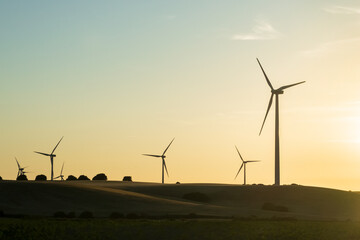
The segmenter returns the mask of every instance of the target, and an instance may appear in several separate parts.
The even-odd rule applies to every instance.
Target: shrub
[[[75,212],[70,212],[67,214],[67,218],[75,218],[76,216]]]
[[[35,179],[35,181],[46,181],[47,179],[47,177],[45,175],[41,174],[42,175],[37,175]]]
[[[66,180],[67,181],[73,181],[78,179],[74,176],[72,175],[69,175]]]
[[[128,181],[132,182],[132,177],[130,176],[124,176],[123,179],[123,181]]]
[[[128,213],[126,216],[126,218],[131,219],[135,219],[139,218],[139,215],[135,213]]]
[[[0,180],[3,180],[1,176],[0,175]]]
[[[53,217],[58,218],[65,218],[68,216],[64,213],[66,212],[60,211],[56,212],[55,212],[53,216]]]
[[[93,180],[107,180],[107,176],[103,173],[100,173],[98,174],[91,179]]]
[[[271,203],[267,202],[263,204],[262,209],[265,210],[272,211],[287,212],[289,211],[287,207],[273,204],[274,203]]]
[[[27,181],[28,180],[26,175],[24,174],[20,175],[19,175],[16,180],[19,181]]]
[[[112,212],[109,217],[113,219],[124,218],[124,214],[117,212]]]
[[[90,180],[87,176],[83,175],[80,175],[78,179],[79,180]]]
[[[180,184],[180,182],[176,182],[176,184]]]
[[[79,218],[93,218],[93,213],[89,211],[85,211],[81,213],[80,212]]]
[[[206,194],[198,192],[192,192],[190,193],[184,194],[183,197],[185,199],[193,201],[202,202],[209,202],[210,200],[210,199]]]

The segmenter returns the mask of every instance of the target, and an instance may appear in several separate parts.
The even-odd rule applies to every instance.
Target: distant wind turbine
[[[62,174],[63,172],[64,164],[63,162],[61,170],[60,175],[54,178],[55,179],[61,178],[61,181],[64,181],[64,175]]]
[[[166,158],[165,154],[168,149],[174,140],[175,138],[170,142],[170,143],[165,150],[162,155],[158,155],[144,154],[142,155],[148,156],[160,158],[162,158],[162,184],[164,184],[164,168],[165,168],[168,178],[169,176],[168,171],[166,165],[165,158]]]
[[[28,173],[23,170],[26,168],[28,167],[21,167],[16,157],[15,156],[16,163],[17,161],[18,170],[17,177],[21,175],[25,175],[25,173]]]
[[[291,87],[304,83],[305,81],[283,86],[277,89],[274,89],[263,68],[259,60],[257,58],[257,61],[265,77],[266,81],[269,86],[271,90],[271,95],[266,113],[259,134],[260,136],[264,126],[267,116],[271,107],[274,95],[275,95],[275,185],[280,185],[280,154],[279,133],[279,95],[284,93],[284,90]]]
[[[236,149],[240,157],[240,158],[242,161],[241,167],[239,169],[234,179],[235,180],[243,167],[244,167],[244,185],[246,185],[246,165],[247,163],[256,162],[260,162],[260,160],[252,160],[244,161],[244,160],[241,155],[237,147],[235,146]]]
[[[57,156],[54,154],[53,154],[61,141],[64,138],[62,137],[57,144],[51,153],[49,154],[35,151],[33,152],[47,156],[51,157],[50,158],[51,164],[51,182],[53,179],[53,158]]]

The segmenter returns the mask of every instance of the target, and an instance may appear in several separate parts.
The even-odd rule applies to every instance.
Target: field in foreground
[[[356,239],[360,239],[360,222],[326,222],[304,221],[268,221],[260,220],[256,221],[220,220],[215,221],[203,220],[199,221],[193,220],[111,220],[102,219],[82,220],[66,220],[34,219],[30,220],[12,219],[0,219],[0,239],[4,240],[33,239],[39,240],[52,239],[80,240],[85,239],[90,240],[95,239],[133,239],[137,240],[148,239],[170,239],[174,240],[181,239],[205,239],[209,240],[228,239],[246,239],[250,240],[267,239],[273,239],[280,240],[284,239],[329,240],[344,239],[349,240]]]
[[[0,210],[9,216],[13,214],[32,216],[50,217],[60,211],[66,213],[74,212],[76,216],[85,211],[91,212],[94,217],[109,217],[112,212],[120,213],[125,215],[133,213],[140,215],[153,216],[180,215],[187,215],[191,213],[208,216],[244,218],[255,217],[264,219],[279,218],[306,220],[344,221],[348,220],[355,221],[360,221],[360,193],[331,189],[296,185],[292,186],[237,185],[223,184],[167,184],[128,182],[110,181],[75,181],[33,182],[0,181]],[[207,201],[198,201],[194,199],[184,199],[184,195],[190,193],[201,193],[207,197]],[[263,208],[266,202],[278,207],[267,209]]]

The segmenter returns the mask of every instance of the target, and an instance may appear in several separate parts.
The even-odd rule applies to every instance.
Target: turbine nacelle
[[[276,94],[277,95],[282,94],[285,92],[281,89],[275,89],[271,90],[272,94]]]

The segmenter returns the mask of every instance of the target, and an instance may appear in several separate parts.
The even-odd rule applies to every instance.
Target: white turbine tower
[[[51,165],[51,182],[53,179],[53,158],[57,156],[54,154],[53,154],[61,141],[64,138],[62,137],[57,144],[51,153],[49,154],[35,151],[33,152],[43,155],[48,156],[50,157]]]
[[[272,105],[272,103],[274,95],[275,95],[275,185],[280,185],[280,156],[279,125],[279,95],[284,93],[284,90],[291,87],[304,83],[305,81],[283,86],[277,89],[274,89],[263,68],[259,60],[257,58],[257,61],[265,77],[266,81],[269,86],[271,90],[271,95],[266,113],[263,123],[261,127],[259,135],[260,135],[264,126],[267,116]]]
[[[243,167],[244,167],[244,185],[246,185],[246,165],[247,163],[256,162],[260,162],[260,160],[251,160],[245,161],[242,157],[237,147],[235,146],[236,149],[240,157],[240,158],[242,161],[241,167],[239,169],[234,179],[235,180]]]
[[[142,155],[148,156],[160,158],[162,159],[162,184],[164,184],[164,168],[165,168],[168,178],[169,176],[168,171],[166,165],[165,158],[166,158],[165,154],[168,149],[174,140],[176,138],[174,138],[167,147],[162,154],[163,155],[158,155],[144,154]]]

